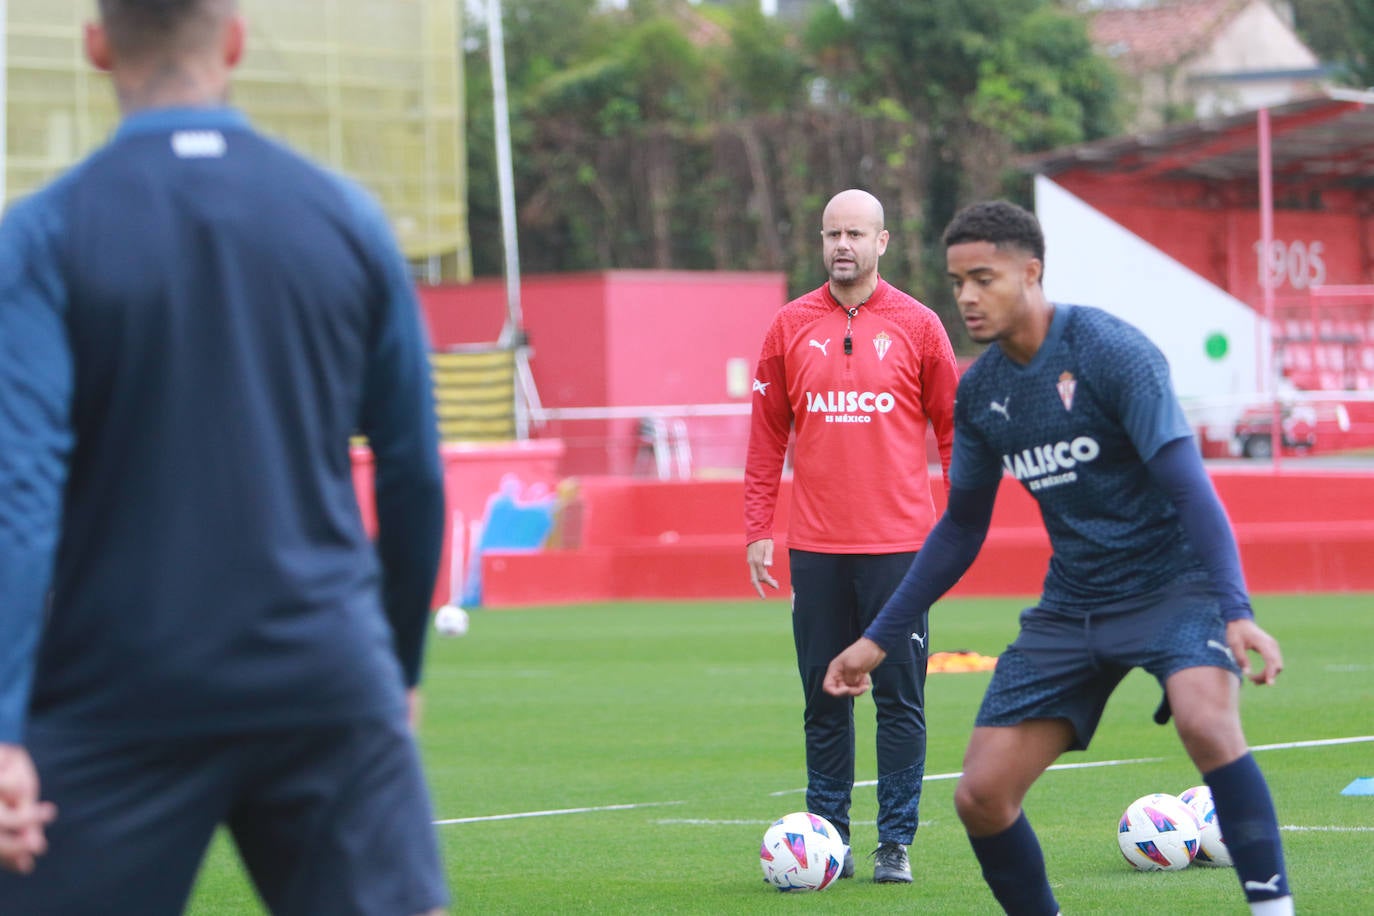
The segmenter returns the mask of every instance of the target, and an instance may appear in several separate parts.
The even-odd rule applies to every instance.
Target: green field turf
[[[456,913],[931,913],[984,915],[995,911],[952,807],[953,780],[988,673],[932,674],[927,687],[929,746],[921,828],[912,849],[915,886],[873,885],[867,853],[876,845],[874,789],[856,788],[852,827],[859,875],[819,894],[780,894],[762,883],[756,850],[768,822],[805,805],[800,695],[785,601],[620,604],[473,613],[471,632],[462,639],[430,639],[422,743],[439,819],[476,819],[439,827]],[[1135,671],[1116,692],[1090,751],[1066,755],[1060,763],[1141,761],[1049,772],[1032,791],[1025,806],[1044,846],[1056,894],[1066,913],[1242,914],[1247,912],[1230,868],[1147,874],[1130,870],[1116,848],[1115,822],[1130,800],[1153,791],[1176,793],[1199,782],[1172,730],[1151,724],[1159,692],[1149,677]],[[1253,747],[1374,735],[1374,594],[1257,598],[1260,621],[1282,641],[1287,667],[1278,686],[1242,692],[1247,736]],[[1274,791],[1300,913],[1374,913],[1374,798],[1339,794],[1356,777],[1374,776],[1374,741],[1255,751]],[[965,649],[996,655],[1013,636],[1021,600],[950,600],[932,613],[931,651]],[[212,848],[189,912],[208,916],[262,913],[226,841]],[[859,699],[859,781],[874,779],[872,703]],[[514,815],[582,808],[601,810],[521,817]]]

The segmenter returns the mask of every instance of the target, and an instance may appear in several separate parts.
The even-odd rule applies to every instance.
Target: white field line
[[[1343,738],[1323,739],[1252,746],[1250,752],[1317,747],[1369,742],[1374,742],[1374,735]],[[1052,765],[1047,771],[1082,769],[1135,764],[1162,762],[1165,758],[1139,758],[1133,759],[1114,760]],[[963,775],[959,772],[925,775],[924,782],[954,779]],[[771,792],[770,796],[804,793],[806,788]],[[876,779],[854,783],[856,787],[876,786]]]
[[[436,820],[436,826],[566,815],[686,804],[685,800],[609,805],[512,813]],[[1329,746],[1368,742],[1374,742],[1374,735],[1343,738],[1323,739],[1252,746],[1250,751],[1264,751]],[[1047,769],[1052,771],[1086,769],[1135,764],[1162,762],[1165,758],[1158,757],[1099,761],[1053,765]],[[1374,828],[1350,828],[1294,827],[1284,826],[1282,830],[1321,830],[1363,832],[1374,832]],[[957,779],[962,773],[926,774],[924,782]],[[805,792],[805,788],[771,792],[770,796],[774,797]],[[856,787],[875,786],[876,780],[855,782]],[[735,823],[754,824],[754,821],[733,822],[717,821],[705,821],[701,823]]]
[[[763,819],[718,819],[696,818],[664,818],[653,821],[656,825],[673,826],[767,826],[775,821]],[[1374,827],[1362,826],[1317,826],[1283,825],[1279,829],[1285,832],[1370,833],[1374,833]],[[922,818],[920,827],[925,830],[938,825],[939,821]],[[851,826],[877,826],[875,821],[857,821]]]
[[[688,818],[665,818],[655,820],[654,824],[670,826],[734,826],[738,825],[755,826],[767,826],[775,823],[776,819],[771,820],[761,819],[710,819]],[[920,829],[928,829],[943,823],[938,819],[929,819],[922,817],[920,821]],[[851,827],[877,827],[876,821],[870,820],[855,820],[851,822]],[[1312,828],[1316,829],[1335,829],[1333,828]]]
[[[523,812],[437,820],[433,822],[436,826],[519,819],[526,818],[556,816],[595,812],[624,810],[685,804],[684,801],[635,803]]]
[[[1135,759],[1112,760],[1078,763],[1051,765],[1048,771],[1084,769],[1143,763],[1163,762],[1164,758],[1139,758]],[[924,775],[923,782],[939,781],[959,778],[963,774],[960,772],[939,774]],[[770,796],[779,796],[791,794],[804,793],[807,789],[802,788],[771,792]],[[868,780],[854,783],[855,787],[877,786],[877,780]]]
[[[1250,747],[1250,751],[1259,751],[1328,746],[1368,742],[1374,741],[1374,736],[1360,736],[1356,737],[1327,739],[1282,743]]]

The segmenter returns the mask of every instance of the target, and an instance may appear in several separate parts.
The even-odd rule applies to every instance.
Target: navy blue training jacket
[[[238,111],[214,108],[153,110],[128,116],[110,142],[56,182],[12,207],[0,225],[0,742],[22,742],[25,727],[158,735],[270,728],[400,713],[406,685],[416,684],[444,523],[442,480],[426,340],[411,280],[379,207],[356,187],[255,132]],[[376,457],[377,543],[365,534],[351,476],[350,435],[367,435]]]

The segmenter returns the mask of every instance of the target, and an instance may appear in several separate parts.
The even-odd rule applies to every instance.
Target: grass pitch
[[[915,885],[873,885],[867,853],[876,845],[874,788],[857,787],[852,815],[858,876],[817,894],[780,894],[763,884],[756,854],[763,831],[776,816],[805,807],[800,695],[785,601],[628,603],[514,611],[476,611],[466,638],[430,639],[421,740],[436,807],[441,840],[456,914],[997,913],[953,810],[951,792],[988,673],[932,674],[927,685],[929,745],[920,831],[911,850]],[[1299,910],[1325,914],[1368,914],[1374,900],[1374,797],[1339,794],[1356,777],[1374,776],[1374,741],[1301,745],[1374,735],[1374,594],[1258,597],[1258,619],[1282,644],[1287,667],[1276,688],[1245,687],[1242,702],[1247,735],[1274,793]],[[1051,771],[1031,791],[1025,806],[1044,847],[1056,895],[1066,913],[1242,914],[1246,911],[1233,870],[1194,867],[1177,873],[1138,873],[1126,866],[1116,846],[1115,823],[1128,802],[1151,791],[1179,792],[1200,782],[1171,729],[1156,727],[1149,718],[1160,696],[1152,679],[1137,670],[1117,689],[1090,750],[1063,756],[1061,764],[1104,764]],[[995,655],[1014,637],[1021,600],[942,601],[931,614],[931,651],[966,649]],[[209,916],[263,913],[226,840],[219,840],[209,854],[189,912]],[[858,781],[875,779],[872,700],[858,700]]]

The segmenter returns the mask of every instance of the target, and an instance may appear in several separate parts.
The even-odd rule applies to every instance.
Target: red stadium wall
[[[448,444],[441,446],[444,475],[445,502],[449,521],[445,528],[441,567],[435,586],[432,603],[436,608],[448,602],[455,591],[455,576],[461,574],[464,564],[460,556],[467,546],[464,537],[469,522],[483,517],[489,499],[501,490],[503,481],[514,477],[525,487],[542,487],[552,491],[559,479],[558,470],[563,448],[561,441],[531,441],[504,443]],[[365,528],[374,537],[376,532],[376,510],[373,490],[374,466],[371,452],[365,446],[352,449],[353,479]],[[455,526],[460,538],[455,549]]]
[[[665,482],[586,478],[579,483],[577,498],[564,508],[557,526],[562,549],[488,554],[482,558],[483,607],[500,608],[618,599],[746,598],[754,595],[748,580],[742,536],[742,481]],[[1374,473],[1213,470],[1213,480],[1233,522],[1249,584],[1255,592],[1302,592],[1374,589]],[[977,561],[952,593],[959,595],[1033,595],[1039,592],[1050,552],[1035,502],[1010,480],[1001,489],[989,537]],[[779,533],[777,560],[773,571],[780,584],[779,598],[789,592],[784,533],[790,488],[784,480],[776,529]]]
[[[544,408],[592,408],[735,403],[747,408],[750,381],[765,330],[786,296],[784,277],[778,273],[651,271],[630,271],[526,277],[521,284],[521,308],[532,351],[531,368]],[[505,288],[500,280],[481,280],[465,286],[421,287],[419,292],[434,347],[441,350],[456,344],[496,341],[505,317]],[[561,439],[566,446],[559,470],[566,475],[631,473],[642,460],[637,417],[605,420],[554,421],[535,430],[537,437]],[[742,467],[748,417],[746,415],[686,419],[695,469]],[[731,362],[744,371],[730,378]]]

